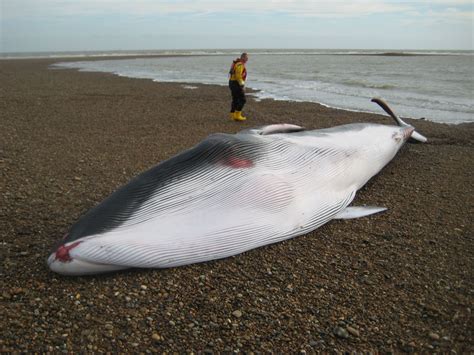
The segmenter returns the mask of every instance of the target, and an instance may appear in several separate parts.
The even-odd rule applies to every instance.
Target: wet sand
[[[54,60],[0,60],[0,155],[1,317],[1,351],[134,352],[245,352],[384,351],[473,352],[473,209],[474,124],[454,126],[408,120],[430,140],[425,144],[407,144],[384,170],[359,192],[353,204],[387,206],[387,213],[355,220],[333,221],[307,235],[218,261],[162,270],[133,270],[93,277],[64,277],[50,272],[45,262],[52,246],[80,216],[134,176],[216,132],[233,133],[245,128],[280,122],[294,123],[312,129],[354,122],[393,123],[387,116],[330,109],[316,104],[249,99],[245,111],[249,118],[244,124],[228,120],[229,93],[226,87],[195,85],[199,89],[186,89],[180,84],[157,83],[147,80],[121,78],[112,75],[47,69]]]

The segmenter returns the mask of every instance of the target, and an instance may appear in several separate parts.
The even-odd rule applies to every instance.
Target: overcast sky
[[[0,0],[0,52],[62,51],[162,49],[203,49],[299,48],[400,49],[473,49],[473,0],[350,0],[346,1],[334,0],[245,0],[237,1],[193,0]]]

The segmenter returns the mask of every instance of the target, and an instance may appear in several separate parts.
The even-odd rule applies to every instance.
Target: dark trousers
[[[237,81],[231,80],[233,81],[229,81],[229,87],[231,91],[232,99],[231,108],[231,112],[239,111],[243,111],[242,110],[246,102],[245,92],[244,91]]]

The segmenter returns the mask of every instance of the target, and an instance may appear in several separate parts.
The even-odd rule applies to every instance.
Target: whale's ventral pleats
[[[165,268],[219,259],[310,232],[334,218],[359,218],[383,211],[384,207],[349,207],[357,191],[390,161],[415,130],[409,125],[394,126],[375,124],[353,124],[318,130],[306,130],[293,124],[276,124],[247,130],[234,134],[212,134],[194,147],[162,162],[134,178],[80,218],[48,257],[48,264],[51,270],[66,275],[80,275],[107,272],[136,267],[145,268]]]

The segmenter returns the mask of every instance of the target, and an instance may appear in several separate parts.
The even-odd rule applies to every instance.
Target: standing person
[[[230,76],[229,81],[229,87],[231,91],[232,99],[231,109],[230,114],[231,119],[238,121],[242,121],[246,120],[246,117],[242,116],[242,110],[246,102],[245,91],[244,87],[247,74],[245,64],[248,60],[248,56],[247,53],[242,53],[240,57],[233,61],[231,68],[229,72]]]

